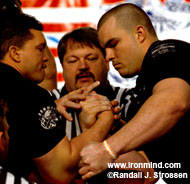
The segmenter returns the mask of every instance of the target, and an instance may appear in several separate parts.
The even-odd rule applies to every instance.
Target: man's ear
[[[21,54],[21,49],[15,46],[10,46],[9,50],[9,54],[12,59],[16,62],[19,63],[20,62]]]
[[[143,43],[146,38],[146,31],[144,27],[145,26],[139,25],[135,28],[135,33],[136,39],[140,42],[138,43]]]

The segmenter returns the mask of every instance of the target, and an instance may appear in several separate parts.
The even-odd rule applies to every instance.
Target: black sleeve
[[[24,99],[25,99],[22,103],[21,111],[22,115],[21,123],[22,129],[19,132],[22,139],[26,141],[22,141],[20,146],[21,148],[25,147],[24,150],[27,150],[29,155],[31,155],[32,158],[41,156],[49,151],[59,143],[59,141],[63,139],[65,135],[65,119],[61,117],[61,115],[57,112],[55,103],[52,97],[49,92],[40,87],[36,86],[30,87],[25,90],[29,92],[24,94]],[[20,132],[22,130],[25,132]]]
[[[184,80],[188,83],[190,83],[190,78],[188,72],[188,56],[187,56],[190,51],[190,48],[188,44],[181,43],[181,42],[177,44],[172,42],[165,42],[149,50],[149,53],[146,58],[144,66],[145,81],[148,81],[149,83],[152,87],[158,82],[163,79],[173,77],[180,78]]]

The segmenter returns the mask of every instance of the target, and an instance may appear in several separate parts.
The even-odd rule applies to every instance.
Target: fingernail
[[[96,82],[99,86],[100,82],[100,81],[96,81]]]

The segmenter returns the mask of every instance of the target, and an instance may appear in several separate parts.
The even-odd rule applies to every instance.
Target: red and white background
[[[58,84],[58,88],[62,87],[64,83],[64,80],[62,76],[62,68],[57,57],[57,45],[61,37],[67,32],[79,27],[86,26],[90,26],[96,28],[96,25],[99,19],[104,12],[118,4],[127,2],[128,3],[133,3],[143,8],[147,13],[150,17],[156,30],[160,39],[164,39],[171,38],[184,40],[190,43],[190,0],[21,0],[22,6],[24,12],[34,16],[43,23],[44,27],[44,33],[47,40],[48,45],[50,48],[56,59]],[[111,66],[109,74],[109,78],[110,82],[114,85],[125,87],[132,87],[135,83],[135,78],[126,80],[120,77],[118,73]]]

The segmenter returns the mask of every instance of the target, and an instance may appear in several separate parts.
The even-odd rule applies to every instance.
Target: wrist
[[[113,125],[114,119],[112,111],[105,111],[103,112],[102,112],[97,115],[97,119],[101,122],[105,122],[106,121],[107,122],[107,126],[110,126],[110,130],[112,125]]]
[[[115,153],[107,142],[108,141],[104,140],[103,143],[105,149],[109,155],[113,160],[117,159],[117,154]]]
[[[93,116],[91,117],[90,116],[83,118],[79,118],[79,120],[81,127],[82,131],[90,129],[95,123],[96,122],[96,118]]]

